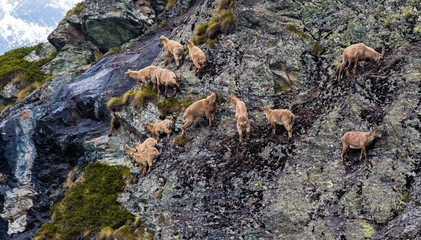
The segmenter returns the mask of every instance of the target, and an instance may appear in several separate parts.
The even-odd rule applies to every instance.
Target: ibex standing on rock
[[[362,43],[358,43],[347,47],[344,51],[342,55],[342,63],[339,71],[338,82],[340,82],[343,69],[349,64],[348,69],[348,73],[352,78],[356,75],[356,71],[358,63],[358,61],[365,61],[371,64],[376,67],[380,67],[381,61],[384,57],[385,51],[385,47],[386,46],[382,45],[382,53],[378,53],[378,52]],[[354,68],[353,75],[351,75],[350,70],[352,66],[351,62],[354,63]]]
[[[216,102],[216,94],[212,93],[205,99],[200,100],[195,102],[188,107],[185,111],[183,116],[184,120],[184,122],[182,128],[182,135],[183,137],[185,133],[185,129],[191,125],[197,117],[206,115],[205,116],[208,118],[209,122],[209,128],[210,126],[211,128],[215,118]]]
[[[143,164],[143,176],[147,175],[145,174],[151,172],[153,165],[158,157],[159,157],[159,151],[154,147],[149,148],[143,152],[139,154],[136,150],[131,148],[126,145],[125,145],[124,149],[124,153],[129,156],[130,160],[132,161],[133,165],[137,166],[141,164],[142,166]],[[146,173],[146,168],[149,168],[147,172]]]
[[[171,70],[165,69],[158,69],[155,73],[156,82],[157,82],[158,93],[161,93],[160,86],[160,85],[164,85],[165,89],[164,96],[167,97],[167,95],[168,87],[172,87],[174,90],[173,96],[171,97],[175,97],[176,94],[179,89],[181,78],[181,74],[177,75],[173,72]]]
[[[264,112],[266,116],[272,127],[272,132],[271,134],[272,138],[275,134],[276,130],[276,125],[283,125],[287,131],[288,133],[288,139],[289,141],[292,137],[292,132],[293,122],[295,118],[294,114],[290,111],[285,109],[272,109],[264,104],[263,103],[260,99],[256,98],[256,100],[260,102],[262,104]]]
[[[194,44],[190,39],[187,43],[188,49],[189,50],[190,70],[192,67],[192,63],[195,65],[196,69],[195,74],[199,73],[204,67],[206,62],[206,57],[202,50],[194,45]]]
[[[235,116],[237,123],[237,128],[239,135],[239,141],[241,144],[242,140],[243,134],[243,129],[247,130],[246,131],[246,139],[249,140],[250,138],[250,124],[249,120],[246,106],[244,102],[235,97],[235,96],[232,95],[229,97],[231,101],[236,107],[236,112]]]
[[[153,138],[147,138],[142,144],[138,142],[135,142],[134,145],[137,152],[137,153],[141,153],[148,149],[148,148],[155,147],[157,144],[157,140]]]
[[[133,71],[129,69],[128,70],[125,74],[130,78],[135,80],[140,83],[140,88],[142,89],[146,84],[146,78],[151,78],[151,82],[153,83],[153,89],[155,89],[156,85],[155,73],[159,68],[155,66],[149,66],[137,71]]]
[[[169,138],[172,131],[171,129],[173,125],[173,122],[170,120],[164,120],[160,122],[155,124],[154,124],[147,122],[143,125],[145,130],[150,132],[154,136],[157,141],[159,141],[159,135],[162,133],[166,133]]]
[[[184,49],[182,45],[180,43],[173,40],[171,40],[162,35],[159,38],[160,43],[163,45],[164,49],[166,52],[166,56],[164,64],[166,65],[170,56],[170,54],[172,54],[176,62],[177,69],[180,65],[180,61],[183,59],[184,53]]]
[[[354,149],[361,149],[361,155],[359,159],[361,162],[364,154],[366,161],[367,159],[368,162],[366,146],[367,147],[373,142],[376,137],[381,137],[381,133],[376,124],[373,124],[373,128],[371,131],[367,132],[355,132],[353,131],[345,133],[341,139],[342,145],[343,146],[342,153],[342,164],[345,165],[344,158],[344,157],[346,153],[349,159],[349,156],[347,152],[349,148]]]

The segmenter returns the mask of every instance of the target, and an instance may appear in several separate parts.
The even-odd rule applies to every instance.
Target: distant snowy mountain
[[[83,0],[0,0],[0,54],[19,47],[36,45],[37,43],[47,41],[47,35],[56,28],[59,21],[61,21],[69,9],[73,8],[77,3]]]

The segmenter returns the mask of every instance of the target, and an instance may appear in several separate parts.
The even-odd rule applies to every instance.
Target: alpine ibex
[[[205,65],[206,61],[206,57],[202,50],[194,45],[194,44],[190,39],[187,43],[188,48],[189,52],[189,56],[190,62],[189,69],[193,68],[192,67],[192,63],[195,65],[196,69],[195,74],[199,73],[202,70]]]
[[[145,130],[148,131],[154,135],[156,140],[159,141],[159,135],[163,132],[167,134],[167,137],[170,137],[171,131],[172,133],[171,129],[173,125],[173,122],[170,120],[164,120],[159,123],[155,124],[148,122],[147,122],[143,125]]]
[[[171,53],[172,54],[176,62],[177,69],[180,65],[180,62],[183,58],[184,50],[183,46],[178,42],[169,39],[162,35],[159,38],[160,43],[163,45],[164,49],[166,52],[166,57],[164,63],[166,66]]]
[[[175,97],[179,88],[180,83],[181,79],[181,74],[177,75],[173,72],[171,70],[165,69],[158,69],[155,73],[156,82],[157,82],[158,93],[161,93],[160,86],[160,85],[164,85],[165,89],[164,96],[167,97],[168,86],[169,87],[173,87],[174,91],[173,96],[171,97]]]
[[[134,71],[129,69],[128,70],[125,74],[130,78],[135,80],[139,82],[140,84],[140,88],[143,88],[146,84],[146,78],[150,78],[152,83],[153,83],[153,89],[155,89],[156,85],[155,73],[159,68],[155,66],[148,66],[138,71]]]
[[[148,148],[155,147],[157,144],[157,140],[153,138],[147,138],[142,144],[138,142],[135,142],[134,145],[137,152],[137,153],[141,153],[148,149]]]
[[[183,116],[184,120],[184,122],[182,128],[182,134],[184,137],[185,131],[185,129],[191,125],[197,117],[205,115],[208,118],[209,122],[209,128],[210,126],[211,128],[215,118],[216,102],[216,94],[212,93],[205,99],[200,100],[195,102],[188,107],[185,111]]]
[[[359,43],[346,47],[342,55],[342,63],[339,71],[338,82],[340,82],[343,69],[349,64],[348,69],[348,73],[352,78],[356,75],[356,71],[358,63],[358,61],[365,61],[371,64],[376,67],[380,67],[381,61],[384,57],[385,51],[385,47],[386,46],[382,45],[382,53],[378,53],[378,52],[362,43]],[[351,75],[350,70],[352,67],[352,63],[354,63],[354,68],[353,75]]]
[[[358,132],[352,131],[345,133],[341,139],[343,149],[342,150],[342,164],[345,165],[344,158],[344,157],[346,153],[349,159],[350,157],[348,153],[349,148],[354,149],[361,149],[361,154],[359,160],[362,161],[363,153],[364,155],[366,160],[368,160],[367,156],[367,152],[366,148],[373,142],[376,137],[381,137],[381,133],[377,125],[373,123],[373,128],[371,131],[367,132]]]
[[[154,147],[149,148],[143,152],[139,154],[136,150],[131,148],[126,145],[125,145],[124,149],[124,153],[129,156],[130,159],[132,163],[136,166],[143,165],[143,176],[147,175],[146,174],[146,168],[148,168],[147,174],[148,173],[150,173],[152,169],[153,165],[158,157],[159,157],[159,151]]]
[[[236,108],[236,112],[235,116],[237,123],[237,128],[239,135],[239,141],[241,144],[243,135],[243,129],[247,130],[246,131],[246,139],[249,140],[250,138],[250,124],[249,120],[246,106],[244,102],[235,97],[236,96],[231,95],[229,98]]]
[[[272,132],[271,134],[272,138],[275,134],[276,130],[276,125],[283,125],[287,131],[288,133],[288,139],[289,141],[292,137],[292,132],[293,122],[295,118],[294,114],[290,111],[285,109],[270,109],[270,107],[264,105],[263,109],[267,118],[270,123],[272,127]]]

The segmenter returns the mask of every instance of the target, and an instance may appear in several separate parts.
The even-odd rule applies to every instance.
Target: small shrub
[[[202,35],[206,33],[207,27],[207,25],[205,24],[198,24],[197,29],[196,27],[196,32],[198,35]]]
[[[179,135],[175,137],[173,141],[174,145],[183,147],[184,146],[188,143],[189,139],[188,138],[184,136]]]
[[[120,128],[120,123],[118,119],[115,115],[113,115],[110,122],[110,127],[111,129],[118,130],[119,126]]]
[[[95,51],[94,54],[95,58],[95,62],[97,62],[102,59],[102,58],[104,54],[101,52]]]
[[[140,108],[144,106],[144,103],[148,100],[153,100],[153,101],[157,99],[157,95],[155,92],[148,88],[144,88],[141,90],[135,91],[133,101],[132,99],[131,105],[136,108]]]
[[[63,20],[59,22],[59,25],[61,25],[65,24],[67,20],[71,15],[75,14],[79,17],[81,17],[82,11],[84,6],[84,2],[83,1],[79,3],[73,8],[66,13],[66,15]]]
[[[8,104],[6,105],[1,105],[0,108],[0,114],[3,110],[4,112],[4,108],[5,109],[13,104]]]
[[[20,91],[19,92],[17,95],[17,101],[19,101],[27,96],[39,88],[36,84],[29,84],[29,85],[25,87],[25,88]]]
[[[408,20],[409,19],[413,16],[413,15],[412,11],[407,11],[409,12],[405,13],[404,17]]]
[[[110,48],[106,54],[113,54],[121,52],[123,50],[122,46],[115,46],[117,47]]]
[[[305,38],[305,39],[309,37],[308,35],[301,31],[297,29],[296,28],[296,27],[291,24],[287,24],[285,27],[286,29],[291,31],[293,33],[301,37],[301,38]]]
[[[135,91],[134,90],[130,90],[126,92],[122,97],[122,103],[125,105],[129,102],[131,97],[135,94]]]
[[[216,37],[220,30],[220,24],[217,22],[215,22],[213,23],[207,27],[206,33],[206,37],[209,39],[214,38]]]
[[[174,113],[176,113],[176,116],[184,107],[184,109],[191,105],[192,103],[190,99],[191,98],[186,98],[179,100],[175,98],[168,98],[163,102],[157,104],[157,105],[162,117],[164,118],[168,115]]]
[[[312,44],[311,47],[312,52],[317,56],[320,57],[323,52],[323,47],[318,43],[316,42]]]
[[[112,239],[112,235],[114,231],[113,229],[109,227],[106,227],[102,229],[101,230],[98,234],[96,238],[96,240],[110,240]]]
[[[208,42],[208,46],[209,44],[210,48],[215,48],[215,46],[218,42],[218,40],[216,39],[209,39]]]
[[[206,41],[206,39],[205,35],[197,36],[199,35],[194,35],[192,38],[193,43],[197,46],[204,44]]]
[[[114,231],[113,236],[115,239],[120,240],[137,240],[138,238],[133,235],[130,226],[126,225],[125,225]]]
[[[176,4],[177,0],[168,0],[166,6],[166,10],[169,10],[170,9]]]
[[[112,112],[120,111],[122,110],[125,104],[123,102],[121,97],[113,97],[115,98],[111,98],[107,103],[106,106],[109,111],[114,111]]]
[[[234,7],[236,3],[236,1],[230,0],[220,0],[217,7],[217,12],[220,12],[225,9],[229,9]]]
[[[216,15],[205,24],[201,24],[197,25],[195,32],[192,38],[195,45],[200,45],[206,42],[214,45],[215,41],[207,41],[210,39],[216,39],[220,33],[229,34],[233,32],[237,26],[236,21],[231,9],[235,5],[235,1],[229,0],[220,0],[217,8]]]

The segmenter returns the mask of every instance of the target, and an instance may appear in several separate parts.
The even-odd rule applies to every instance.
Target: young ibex
[[[148,149],[148,148],[155,147],[157,144],[157,140],[153,138],[147,138],[142,144],[138,142],[136,142],[134,143],[137,153],[141,153]]]
[[[150,78],[152,83],[153,83],[153,89],[155,89],[156,85],[155,73],[159,68],[155,66],[148,66],[138,71],[134,71],[129,69],[128,70],[125,74],[130,78],[135,80],[140,83],[140,88],[142,89],[146,84],[146,78]]]
[[[367,156],[367,152],[366,148],[373,142],[376,137],[381,137],[381,133],[379,129],[376,124],[373,124],[373,128],[371,131],[367,132],[356,132],[352,131],[345,133],[341,139],[342,145],[343,146],[342,153],[342,164],[345,165],[344,158],[344,157],[346,153],[349,159],[350,157],[348,153],[349,148],[354,149],[361,149],[361,154],[359,160],[362,161],[363,153],[364,155],[366,160],[368,160]]]
[[[216,94],[212,93],[205,99],[200,100],[195,102],[188,107],[185,111],[183,116],[184,120],[184,122],[182,128],[182,134],[184,137],[185,131],[185,129],[191,125],[197,117],[206,115],[205,116],[208,118],[209,122],[209,128],[210,126],[211,128],[215,118],[216,102]]]
[[[152,147],[148,149],[141,153],[136,152],[136,150],[131,148],[126,145],[125,145],[124,149],[124,153],[129,156],[130,159],[132,163],[136,166],[143,165],[143,176],[147,175],[146,174],[146,168],[148,168],[147,174],[148,173],[150,173],[152,169],[153,165],[158,157],[159,157],[159,151],[154,147]]]
[[[166,56],[164,64],[167,65],[170,54],[172,54],[176,62],[177,69],[180,65],[180,61],[183,59],[184,49],[182,45],[180,43],[173,40],[169,40],[169,39],[162,35],[159,38],[160,44],[162,44],[166,52]]]
[[[173,125],[173,122],[169,120],[164,120],[159,123],[155,124],[149,123],[151,122],[146,122],[143,126],[145,130],[149,132],[154,136],[157,141],[159,141],[159,137],[162,132],[166,133],[169,138],[172,131],[171,129]]]
[[[275,134],[276,128],[276,124],[284,126],[288,133],[288,139],[289,141],[292,137],[292,132],[293,122],[295,118],[294,114],[290,111],[285,109],[275,109],[273,110],[269,108],[271,107],[265,106],[264,105],[263,109],[267,118],[270,123],[272,127],[272,131],[271,136],[273,137]]]
[[[158,93],[161,93],[160,86],[160,85],[164,85],[165,89],[164,96],[167,97],[168,86],[169,87],[173,87],[174,91],[172,98],[173,96],[174,98],[176,94],[179,89],[179,87],[181,79],[181,74],[177,75],[173,72],[167,69],[158,69],[155,73],[156,82],[157,82]]]
[[[189,69],[193,68],[192,67],[192,63],[195,65],[196,69],[195,74],[199,73],[204,67],[207,59],[206,58],[206,57],[202,50],[194,45],[194,44],[190,39],[187,43],[188,48],[189,52],[189,56],[190,62]]]
[[[235,97],[236,96],[231,95],[229,98],[236,108],[236,112],[235,116],[237,123],[237,128],[239,135],[239,140],[240,144],[242,142],[243,130],[244,128],[246,131],[246,139],[249,140],[250,138],[250,124],[249,120],[246,106],[244,102]]]
[[[358,61],[365,61],[371,64],[376,67],[380,67],[381,61],[384,57],[385,51],[385,47],[386,46],[382,45],[382,53],[378,53],[378,52],[362,43],[358,43],[347,47],[344,51],[342,55],[342,63],[339,71],[338,82],[340,82],[343,69],[349,64],[348,69],[348,74],[353,78],[356,74],[357,64],[358,66]],[[353,75],[351,75],[350,70],[352,67],[352,63],[354,63]]]

